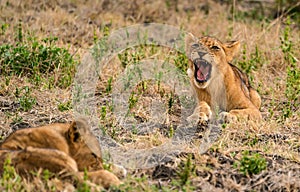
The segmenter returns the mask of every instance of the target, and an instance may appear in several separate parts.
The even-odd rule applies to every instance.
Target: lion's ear
[[[225,43],[223,48],[224,48],[226,56],[227,61],[230,62],[232,61],[235,55],[239,52],[240,46],[240,42],[238,41],[231,41],[226,43]]]
[[[73,121],[70,126],[68,132],[68,138],[69,138],[71,142],[78,142],[80,138],[81,134],[80,133],[79,128],[76,122],[77,121]]]
[[[81,118],[78,118],[78,119],[72,122],[68,131],[68,135],[69,139],[73,142],[78,142],[82,136],[88,132],[89,130],[88,123],[85,119]]]

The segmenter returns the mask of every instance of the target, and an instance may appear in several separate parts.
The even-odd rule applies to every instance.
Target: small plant
[[[19,117],[19,113],[17,111],[13,116],[12,120],[12,124],[17,124],[22,122],[23,120],[23,119],[20,115]],[[11,114],[8,115],[11,116]]]
[[[138,133],[138,129],[137,129],[136,125],[133,125],[131,131],[132,134],[135,135]]]
[[[255,137],[250,139],[249,137],[250,141],[249,140],[248,145],[252,147],[256,145],[258,143],[258,139],[255,135]]]
[[[42,178],[46,181],[47,181],[55,175],[48,170],[49,169],[45,169],[44,171],[43,169]]]
[[[234,165],[234,167],[239,169],[239,171],[245,175],[250,175],[257,174],[266,169],[267,167],[267,163],[265,158],[261,157],[262,156],[258,153],[256,153],[250,154],[249,151],[245,151],[241,154],[243,155],[241,160],[239,162],[235,162]]]
[[[31,96],[31,92],[28,86],[26,86],[20,89],[16,88],[15,96],[18,98],[18,101],[20,105],[20,109],[23,111],[28,111],[32,109],[32,108],[36,103],[36,99]]]
[[[171,92],[168,99],[168,113],[171,114],[175,100],[174,102],[175,99],[175,97],[173,93],[173,92]]]
[[[251,75],[251,73],[253,70],[257,70],[258,68],[262,66],[263,62],[263,58],[260,51],[259,50],[257,45],[255,48],[255,52],[250,54],[250,58],[247,58],[247,56],[246,47],[243,48],[242,55],[242,61],[239,61],[238,64],[241,68],[247,75]]]
[[[72,109],[71,101],[63,102],[57,101],[59,102],[57,106],[59,111],[63,112],[64,111],[70,111],[68,110]]]
[[[9,25],[6,23],[5,23],[1,25],[1,28],[0,35],[6,34],[5,33]]]
[[[177,174],[179,177],[180,181],[180,185],[182,186],[188,184],[189,178],[194,174],[195,170],[195,165],[193,165],[192,160],[191,154],[190,156],[189,154],[186,160],[187,161],[183,163],[182,166],[179,167],[179,172],[178,170]]]
[[[126,50],[125,49],[124,53],[118,54],[118,57],[121,62],[122,66],[125,68],[130,62],[128,56],[128,51]]]
[[[78,192],[89,192],[91,191],[91,187],[88,183],[87,169],[86,171],[85,169],[84,173],[84,177],[83,179],[85,180],[81,183],[80,183],[77,189]]]
[[[113,78],[111,77],[110,77],[107,82],[106,91],[106,93],[110,93],[112,90],[112,82]]]
[[[189,155],[186,160],[182,163],[180,164],[179,169],[177,172],[177,176],[179,176],[179,178],[177,179],[173,179],[171,183],[172,183],[173,186],[176,186],[177,190],[175,191],[195,191],[195,187],[192,185],[191,184],[189,178],[190,180],[191,176],[195,174],[195,167],[192,163],[191,155]]]
[[[16,173],[14,167],[11,166],[11,159],[7,158],[4,163],[3,169],[3,173],[2,178],[3,180],[7,180],[15,176]]]
[[[107,107],[106,106],[102,106],[101,109],[101,119],[104,120],[107,114]]]
[[[184,54],[177,53],[177,55],[174,59],[174,63],[176,67],[178,67],[179,70],[185,74],[187,70],[188,66],[188,59],[186,55]]]
[[[163,77],[163,73],[161,71],[155,75],[155,78],[157,83],[158,91],[160,91],[162,78]]]
[[[137,104],[139,96],[133,91],[130,96],[129,99],[128,103],[129,101],[129,110],[130,110]]]
[[[287,101],[283,110],[283,119],[289,118],[293,113],[294,109],[296,109],[299,107],[300,103],[299,96],[300,98],[300,71],[299,66],[296,65],[298,61],[294,55],[293,42],[289,39],[290,37],[290,25],[291,23],[289,17],[286,22],[286,26],[284,30],[283,35],[280,39],[281,41],[281,49],[284,55],[284,59],[288,66],[287,68],[286,85],[285,95],[287,99]]]
[[[175,130],[174,129],[173,125],[171,124],[169,129],[168,136],[170,138],[172,138],[174,135]]]

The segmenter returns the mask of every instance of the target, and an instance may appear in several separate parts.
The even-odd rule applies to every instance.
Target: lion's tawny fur
[[[35,128],[30,128],[18,130],[7,137],[0,145],[0,171],[3,172],[3,164],[7,158],[11,158],[11,164],[15,167],[16,171],[22,175],[25,175],[32,170],[47,169],[54,173],[58,173],[62,171],[66,171],[80,178],[76,179],[83,180],[83,171],[87,170],[91,180],[107,188],[111,185],[118,185],[120,182],[118,178],[113,174],[103,169],[103,167],[100,146],[95,136],[91,132],[87,122],[83,119],[78,119],[70,123],[57,123]]]
[[[195,52],[191,47],[191,45],[195,47],[201,46],[205,48],[209,56],[213,59],[211,63],[212,64],[211,77],[205,82],[200,82],[195,79],[195,67],[193,62],[190,58],[188,72],[191,84],[195,92],[198,101],[198,105],[195,111],[199,117],[200,123],[202,123],[210,119],[213,113],[212,112],[217,109],[222,113],[218,114],[226,120],[246,119],[259,120],[262,118],[259,110],[261,103],[260,97],[256,90],[251,87],[247,75],[235,66],[230,63],[238,51],[240,46],[239,41],[234,41],[223,43],[217,39],[212,37],[206,37],[196,38],[190,35],[186,40],[186,51],[189,56]]]

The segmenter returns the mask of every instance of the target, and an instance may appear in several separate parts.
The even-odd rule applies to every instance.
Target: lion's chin
[[[198,82],[194,77],[194,82],[195,86],[199,88],[199,89],[203,89],[207,88],[210,82],[210,80],[208,80],[205,82],[200,82],[202,83]]]

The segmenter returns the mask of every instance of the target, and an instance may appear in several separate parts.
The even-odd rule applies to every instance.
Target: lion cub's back
[[[0,144],[0,148],[2,149],[17,150],[24,149],[27,147],[45,148],[56,149],[66,152],[68,154],[69,152],[68,145],[65,134],[70,126],[70,124],[66,124],[56,123],[57,124],[53,124],[35,128],[27,128],[18,130],[6,138],[3,143]]]

